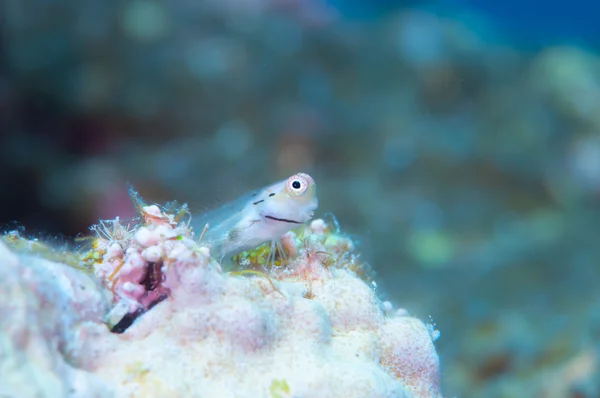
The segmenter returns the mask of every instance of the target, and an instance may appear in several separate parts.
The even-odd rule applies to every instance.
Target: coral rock
[[[0,393],[3,397],[62,396],[153,397],[177,396],[228,397],[440,397],[438,363],[430,329],[417,319],[396,315],[390,302],[382,305],[371,285],[357,275],[360,265],[348,239],[332,233],[323,221],[287,237],[287,253],[295,253],[291,259],[259,267],[225,273],[206,248],[200,247],[185,224],[152,209],[151,218],[130,230],[122,230],[117,220],[93,247],[102,252],[84,257],[99,259],[94,274],[25,254],[18,256],[0,245],[0,293],[2,312],[0,342]],[[266,252],[259,248],[251,260]]]

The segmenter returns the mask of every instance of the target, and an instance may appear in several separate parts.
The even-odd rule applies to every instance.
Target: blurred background
[[[600,348],[600,212],[600,5],[585,0],[560,2],[459,0],[420,1],[368,0],[132,0],[109,2],[97,0],[4,0],[0,6],[0,225],[21,224],[31,236],[85,233],[96,220],[134,215],[124,184],[129,180],[147,201],[181,200],[200,212],[245,192],[302,171],[312,174],[318,184],[320,203],[317,217],[332,211],[345,231],[356,238],[377,275],[381,297],[438,326],[443,389],[447,397],[599,397],[598,352]]]

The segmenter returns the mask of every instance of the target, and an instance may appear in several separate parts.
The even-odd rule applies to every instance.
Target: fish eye
[[[307,189],[309,184],[309,180],[301,174],[298,174],[291,177],[287,180],[286,186],[286,190],[289,195],[296,196],[302,195]]]

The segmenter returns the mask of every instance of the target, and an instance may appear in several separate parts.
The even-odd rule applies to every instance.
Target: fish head
[[[298,173],[285,180],[266,188],[263,195],[264,201],[259,212],[261,216],[274,221],[286,222],[294,224],[300,224],[304,223],[312,218],[318,205],[318,201],[315,182],[308,174],[302,173]]]

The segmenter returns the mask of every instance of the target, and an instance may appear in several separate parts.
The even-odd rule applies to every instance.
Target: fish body
[[[193,222],[193,226],[196,231],[201,231],[208,223],[208,227],[202,236],[201,241],[209,246],[213,255],[221,259],[256,247],[266,242],[280,239],[282,235],[291,230],[300,226],[311,219],[318,204],[315,181],[307,174],[299,173],[284,180],[251,192],[216,210],[208,213]]]

